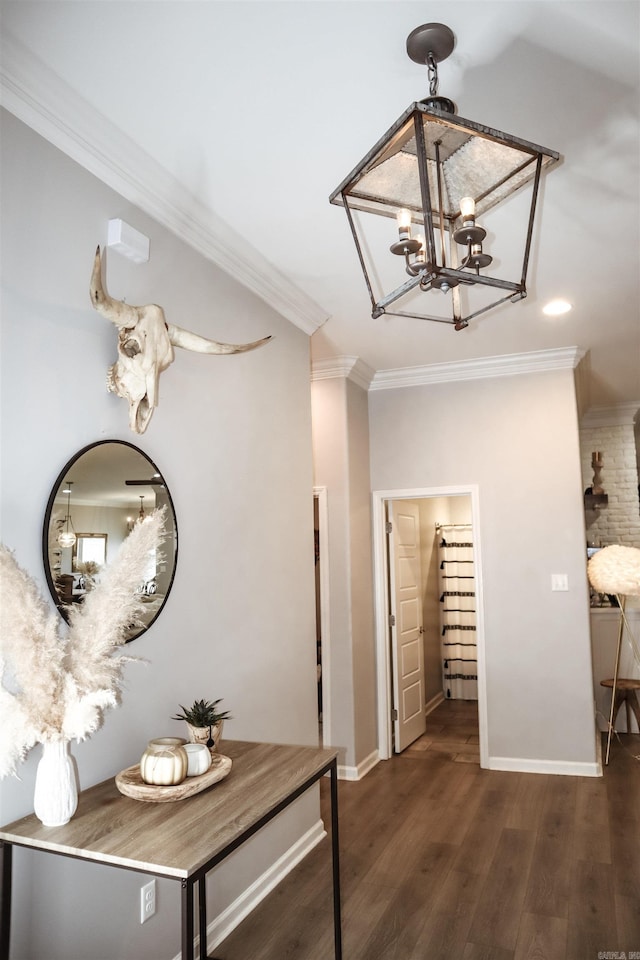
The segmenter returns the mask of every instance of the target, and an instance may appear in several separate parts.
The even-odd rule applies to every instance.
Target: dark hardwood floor
[[[344,960],[602,960],[610,957],[640,960],[640,735],[624,735],[613,741],[610,762],[602,779],[488,771],[479,768],[476,705],[448,700],[428,717],[427,734],[401,755],[378,765],[360,782],[339,782],[339,796]],[[214,952],[222,960],[333,960],[330,843],[325,839]],[[323,813],[328,824],[328,781],[321,782]]]

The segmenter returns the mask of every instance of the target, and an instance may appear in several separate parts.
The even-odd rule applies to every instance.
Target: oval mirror
[[[101,567],[112,560],[126,536],[143,517],[157,507],[166,506],[166,538],[162,546],[162,564],[152,557],[140,588],[145,610],[142,618],[143,626],[132,629],[128,642],[143,633],[158,616],[168,597],[175,575],[178,547],[177,525],[172,500],[163,477],[155,464],[140,449],[125,441],[105,440],[85,447],[69,460],[55,482],[46,508],[43,531],[43,557],[45,573],[51,595],[62,616],[67,620],[70,605],[81,602],[86,594],[99,580]]]

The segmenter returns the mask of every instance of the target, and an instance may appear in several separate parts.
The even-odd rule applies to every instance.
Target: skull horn
[[[103,287],[101,271],[101,258],[100,247],[98,246],[95,255],[90,287],[91,302],[94,307],[102,316],[116,324],[119,328],[134,326],[140,316],[139,309],[122,301],[111,298]]]
[[[167,325],[170,342],[175,346],[198,353],[219,355],[232,354],[253,350],[271,340],[271,335],[256,341],[243,344],[230,344],[208,339],[171,324]]]
[[[105,290],[102,282],[100,246],[98,246],[95,255],[90,290],[92,304],[101,315],[121,328],[135,326],[149,307],[139,307],[111,298]],[[232,354],[249,351],[261,346],[270,340],[271,336],[245,344],[230,344],[208,339],[171,324],[166,324],[170,341],[172,345],[194,352],[216,355]]]

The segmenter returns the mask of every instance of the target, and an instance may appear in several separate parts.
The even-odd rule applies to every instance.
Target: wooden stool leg
[[[621,646],[624,627],[624,612],[626,597],[623,597],[621,601],[618,596],[618,602],[621,612],[618,635],[613,679],[611,708],[607,738],[607,743],[605,759],[605,766],[609,761],[611,739],[614,727],[615,712],[615,702],[617,690],[617,680],[620,661]]]
[[[624,702],[624,694],[619,690],[611,691],[612,699],[611,708],[611,729],[616,730],[616,723],[618,719],[618,715],[620,712],[620,708]]]

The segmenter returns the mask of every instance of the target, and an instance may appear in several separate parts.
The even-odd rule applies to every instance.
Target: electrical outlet
[[[156,910],[156,880],[153,879],[140,888],[140,923],[142,924],[155,914]]]

